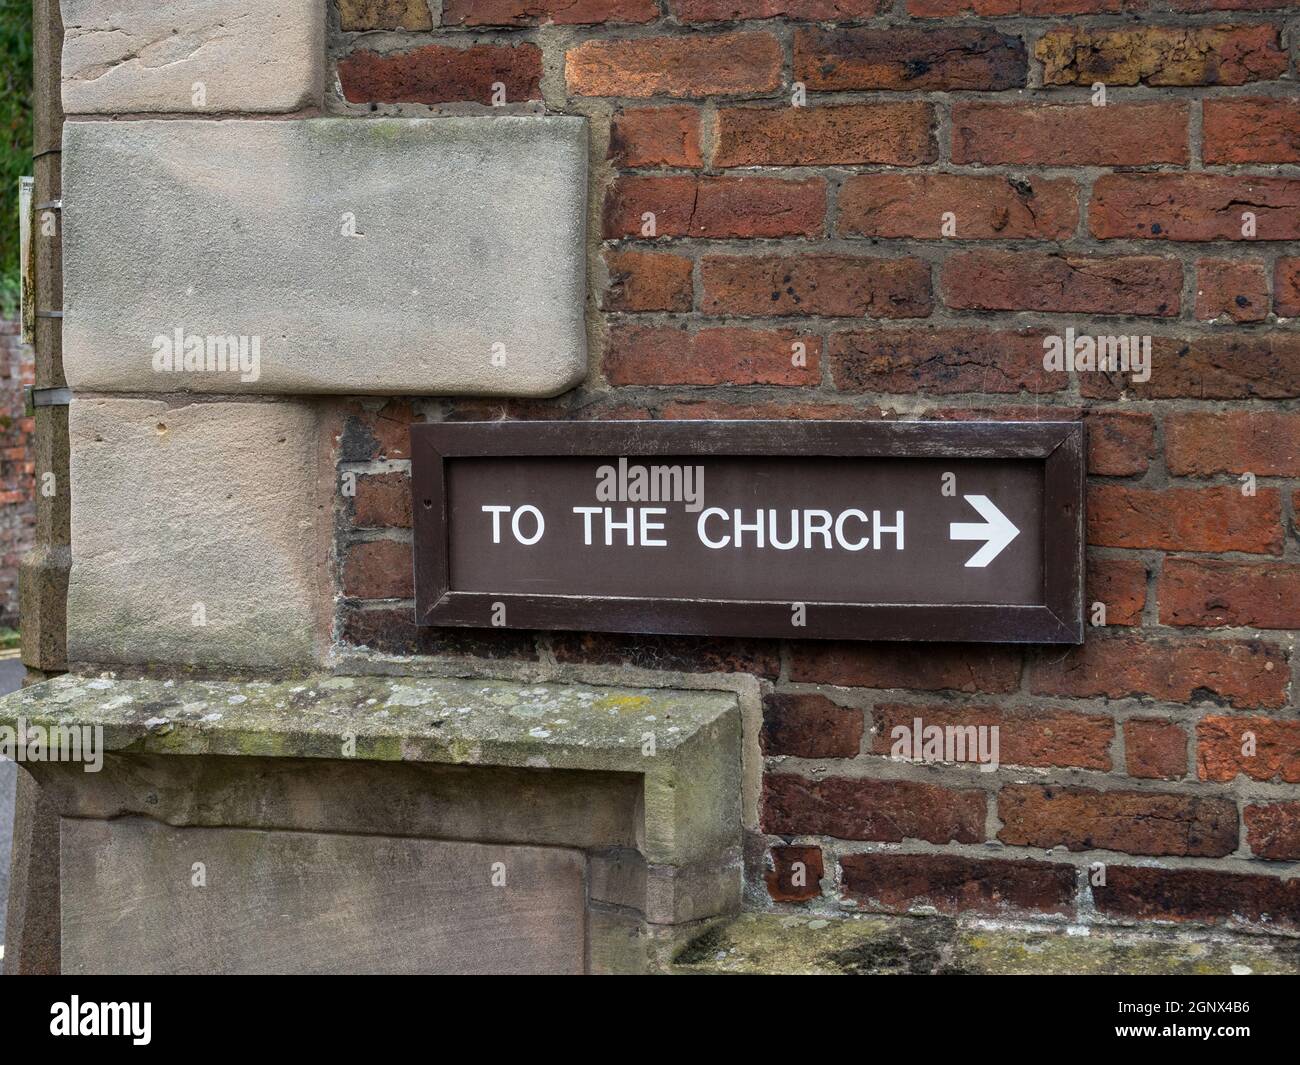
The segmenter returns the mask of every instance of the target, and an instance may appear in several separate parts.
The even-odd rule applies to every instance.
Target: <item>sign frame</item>
[[[1067,644],[1083,643],[1085,446],[1082,421],[677,421],[517,421],[420,423],[411,426],[416,625],[489,628],[496,603],[504,605],[509,628],[733,637]],[[1041,604],[882,604],[807,602],[802,627],[791,626],[791,601],[658,598],[456,591],[450,585],[446,465],[450,459],[482,457],[615,457],[622,456],[861,458],[1039,459],[1043,464]]]

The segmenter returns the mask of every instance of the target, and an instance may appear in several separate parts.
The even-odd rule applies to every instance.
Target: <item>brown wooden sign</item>
[[[1083,430],[1078,422],[506,422],[415,425],[412,430],[417,621],[427,625],[805,638],[1074,643],[1083,641]]]

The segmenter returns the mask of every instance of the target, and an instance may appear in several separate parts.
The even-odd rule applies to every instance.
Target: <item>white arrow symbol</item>
[[[967,495],[963,498],[985,519],[985,523],[962,523],[954,522],[950,524],[950,540],[974,540],[987,542],[965,563],[966,567],[986,567],[1019,533],[1018,528],[984,495]]]

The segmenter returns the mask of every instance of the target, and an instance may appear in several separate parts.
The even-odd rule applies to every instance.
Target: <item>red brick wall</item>
[[[397,114],[487,111],[494,81],[506,85],[506,109],[587,114],[592,132],[590,299],[592,374],[586,386],[550,402],[498,403],[396,397],[351,408],[340,460],[361,479],[340,513],[340,643],[381,650],[753,675],[763,695],[761,830],[750,842],[753,899],[833,911],[843,899],[869,909],[1218,921],[1300,932],[1300,737],[1294,641],[1300,626],[1300,330],[1288,316],[1300,314],[1300,100],[1294,91],[1300,3],[1284,0],[586,0],[573,4],[446,0],[439,28],[421,4],[342,2],[347,19],[331,35],[341,93],[332,110]],[[412,625],[405,429],[411,418],[1084,418],[1089,431],[1089,601],[1106,607],[1081,649],[832,643],[423,630]],[[926,723],[1000,726],[1000,770],[890,761],[890,728],[919,716]],[[1151,336],[1151,376],[1045,369],[1043,339],[1065,332]]]
[[[19,613],[18,588],[18,568],[21,558],[32,546],[35,522],[34,481],[34,456],[31,449],[33,419],[25,415],[25,387],[34,383],[34,358],[32,349],[21,342],[18,323],[0,320],[0,626],[17,629]]]

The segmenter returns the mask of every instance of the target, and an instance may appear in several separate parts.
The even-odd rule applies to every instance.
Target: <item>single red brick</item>
[[[491,103],[496,82],[504,85],[506,99],[511,102],[540,99],[541,50],[533,44],[511,45],[476,45],[466,48],[430,45],[408,51],[383,54],[364,50],[354,52],[339,60],[338,71],[345,98],[350,102],[411,102],[429,104],[456,102]]]
[[[885,318],[925,317],[932,311],[929,265],[916,258],[892,259],[823,255],[784,256],[707,256],[700,263],[702,292],[701,309],[705,314],[757,316],[816,315]]]
[[[424,420],[422,416],[415,416],[409,400],[388,400],[380,410],[372,410],[359,404],[348,405],[339,444],[339,461],[350,462],[410,458],[410,427],[415,422]]]
[[[1172,412],[1165,420],[1166,464],[1170,473],[1179,476],[1207,476],[1219,474],[1252,472],[1258,476],[1300,477],[1300,413],[1262,410],[1255,411],[1209,412],[1198,411]]]
[[[1160,719],[1129,719],[1123,726],[1128,775],[1138,778],[1176,780],[1185,776],[1188,768],[1187,734],[1181,725]]]
[[[1214,320],[1224,316],[1237,323],[1256,322],[1266,319],[1269,309],[1268,282],[1264,264],[1257,261],[1222,259],[1199,259],[1196,265],[1197,290],[1195,308],[1196,318],[1203,320]]]
[[[1147,576],[1146,564],[1140,560],[1105,558],[1089,558],[1087,565],[1086,590],[1086,612],[1091,620],[1094,602],[1105,604],[1105,626],[1140,626],[1146,598]]]
[[[581,96],[647,97],[656,96],[701,97],[774,91],[780,86],[782,59],[780,42],[770,34],[758,32],[739,32],[711,35],[587,40],[566,52],[566,80],[570,94]]]
[[[1189,107],[1183,103],[1118,103],[1096,106],[1089,104],[997,104],[970,102],[952,105],[952,159],[957,164],[1075,166],[1129,166],[1162,163],[1186,164],[1189,158]]]
[[[1202,155],[1206,164],[1300,163],[1300,103],[1293,97],[1206,99],[1203,103],[1203,134]]]
[[[998,815],[1004,824],[997,838],[1008,845],[1051,848],[1061,845],[1072,851],[1100,849],[1145,855],[1221,857],[1235,851],[1239,835],[1236,803],[1228,798],[1166,794],[1141,791],[1102,791],[1073,786],[1005,785],[998,794]]]
[[[1149,457],[1155,453],[1155,429],[1153,417],[1149,413],[1113,410],[1089,411],[1085,419],[1087,426],[1088,473],[1101,476],[1129,476],[1145,472],[1149,464]]]
[[[764,878],[770,897],[777,902],[802,902],[817,898],[821,895],[820,880],[825,874],[821,849],[815,846],[777,846],[770,849],[772,868],[765,872]]]
[[[619,110],[612,119],[608,157],[617,166],[625,168],[662,167],[699,168],[702,164],[700,145],[700,114],[694,106],[655,107],[644,106]]]
[[[1240,774],[1257,781],[1280,781],[1284,783],[1300,783],[1300,721],[1268,718],[1221,715],[1207,715],[1196,725],[1198,775],[1203,780],[1225,782],[1233,780]]]
[[[1300,258],[1283,257],[1278,259],[1275,266],[1274,309],[1279,316],[1292,317],[1300,316]]]
[[[1115,699],[1147,697],[1163,701],[1185,703],[1214,700],[1239,708],[1286,706],[1288,683],[1288,658],[1279,646],[1258,640],[1158,639],[1123,636],[1100,637],[1092,634],[1084,644],[1065,653],[1040,658],[1029,667],[1029,690],[1036,695]]]
[[[555,660],[563,664],[614,665],[653,670],[696,673],[752,674],[773,679],[780,673],[780,650],[775,641],[744,639],[681,637],[646,634],[627,635],[623,634],[555,632],[550,636]]]
[[[1149,173],[1104,175],[1095,182],[1089,212],[1091,234],[1102,239],[1155,239],[1180,241],[1245,240],[1300,240],[1300,179],[1226,175]],[[1254,236],[1245,234],[1246,213],[1254,216]]]
[[[609,286],[603,302],[604,309],[618,311],[691,311],[693,303],[692,259],[667,253],[626,250],[606,250],[605,257],[609,272]]]
[[[943,913],[997,916],[1018,912],[1072,914],[1077,872],[1072,865],[1021,860],[978,860],[959,855],[929,854],[868,853],[843,856],[840,863],[845,896],[858,902],[864,909],[903,914],[925,905]]]
[[[1110,747],[1114,734],[1114,721],[1107,716],[1038,709],[1006,709],[988,706],[878,704],[872,712],[874,727],[870,748],[871,753],[890,756],[895,746],[894,729],[907,728],[906,740],[909,759],[918,718],[923,731],[933,725],[960,736],[967,745],[968,762],[977,760],[976,732],[971,729],[997,729],[999,765],[1076,767],[1110,771],[1111,767]]]
[[[818,694],[769,693],[763,697],[763,724],[760,742],[765,755],[791,755],[808,758],[852,758],[858,755],[864,726],[863,710],[841,706]]]
[[[1068,312],[1176,317],[1180,308],[1183,266],[1177,260],[1150,256],[1105,257],[990,250],[955,253],[947,258],[941,276],[947,304],[954,309]]]
[[[1300,928],[1300,878],[1284,880],[1275,877],[1230,873],[1201,869],[1168,869],[1152,867],[1126,867],[1110,865],[1106,868],[1106,885],[1091,887],[1096,908],[1104,914],[1141,920],[1163,920],[1241,924],[1243,920],[1251,925],[1284,928]]]
[[[1160,621],[1166,625],[1210,628],[1224,626],[1263,629],[1300,629],[1300,565],[1247,563],[1215,559],[1171,558],[1165,560],[1159,584]]]
[[[826,184],[822,178],[791,180],[763,177],[700,177],[677,175],[669,176],[626,176],[618,178],[605,197],[604,230],[606,238],[677,236],[727,238],[818,236],[822,231],[826,208]],[[647,229],[645,214],[654,214],[653,233]]]
[[[1278,489],[1262,488],[1253,496],[1246,496],[1236,487],[1154,489],[1102,483],[1088,487],[1088,542],[1097,546],[1211,552],[1237,551],[1266,554],[1282,553],[1281,501]]]
[[[971,15],[987,17],[1006,16],[1023,16],[1027,17],[1122,12],[1131,0],[907,0],[907,13],[915,17],[945,18]]]
[[[1300,802],[1278,802],[1274,803],[1245,805],[1244,812],[1248,843],[1254,855],[1261,858],[1284,861],[1300,860]]]
[[[738,403],[708,399],[685,398],[672,400],[660,409],[661,418],[672,420],[692,419],[751,420],[755,419],[790,420],[843,419],[856,420],[873,417],[874,412],[865,412],[855,405],[799,402],[770,402]]]
[[[342,577],[342,593],[347,596],[364,599],[409,598],[414,595],[414,585],[410,543],[392,540],[376,540],[354,543],[346,549]]]
[[[767,773],[764,778],[761,819],[763,832],[776,835],[823,835],[841,839],[897,842],[918,838],[936,844],[955,842],[972,843],[983,841],[986,812],[986,794],[980,789],[955,789],[909,781],[831,778],[814,781],[796,775]]]
[[[814,385],[820,381],[820,337],[788,330],[768,330],[727,327],[705,329],[692,333],[683,327],[661,326],[617,325],[611,328],[603,365],[606,377],[612,385],[668,385],[743,384]]]
[[[356,477],[353,519],[353,526],[359,528],[410,528],[412,524],[411,497],[411,482],[408,474],[400,472],[390,472],[379,474],[362,474]]]
[[[1021,653],[1013,647],[995,646],[848,643],[817,641],[790,644],[790,681],[854,687],[930,690],[952,689],[967,692],[1003,693],[1017,690],[1020,675]]]
[[[1235,26],[1155,26],[1116,28],[1073,27],[1046,32],[1036,45],[1035,56],[1043,65],[1044,85],[1091,85],[1100,81],[1112,85],[1190,86],[1197,85],[1236,85],[1281,77],[1287,68],[1287,53],[1280,47],[1278,27],[1267,25],[1243,25]]]
[[[892,0],[671,0],[671,8],[681,22],[734,21],[783,17],[794,20],[829,21],[868,18],[878,14],[888,13],[892,7]]]
[[[930,173],[873,173],[852,175],[845,180],[840,193],[837,231],[840,235],[926,239],[1037,238],[1062,241],[1073,235],[1078,223],[1078,187],[1070,180],[1035,179]],[[952,221],[950,231],[945,232],[945,223]]]
[[[754,166],[792,166],[838,164],[874,164],[913,166],[932,162],[938,157],[933,135],[935,117],[932,105],[919,101],[807,107],[730,107],[717,112],[714,165],[721,167]]]
[[[445,0],[442,10],[442,25],[525,26],[560,24],[644,23],[659,18],[659,9],[653,0],[544,0],[540,3],[536,0]]]
[[[868,89],[929,90],[998,90],[1025,86],[1027,73],[1027,56],[1022,39],[984,28],[968,27],[935,28],[819,27],[796,30],[794,46],[794,77],[812,91],[846,91]]]
[[[1149,379],[1142,383],[1123,373],[1090,373],[1080,375],[1080,393],[1087,398],[1117,399],[1124,395],[1145,399],[1175,398],[1216,399],[1260,398],[1271,399],[1300,397],[1300,332],[1279,330],[1260,333],[1219,333],[1188,338],[1160,337],[1153,338]]]
[[[916,330],[880,330],[833,333],[828,340],[828,355],[834,386],[843,392],[924,393],[932,395],[961,393],[1047,393],[1067,387],[1068,375],[1050,373],[1043,368],[1042,333],[1033,332],[1006,332],[959,328]]]

